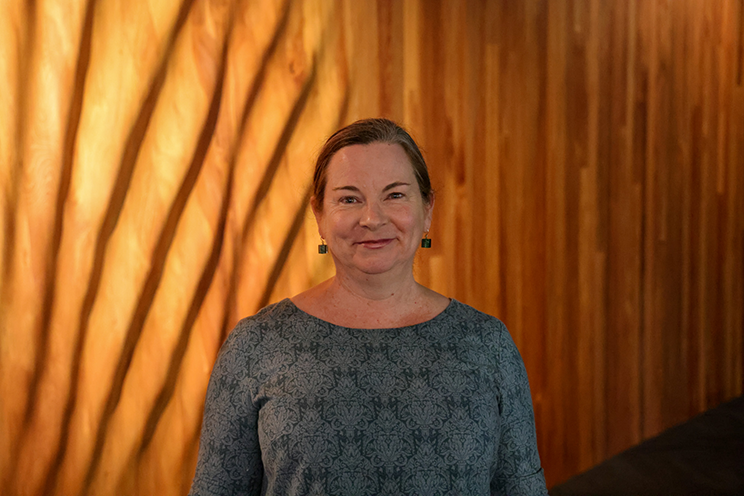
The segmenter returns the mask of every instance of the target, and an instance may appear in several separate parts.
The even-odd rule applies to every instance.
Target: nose
[[[360,225],[369,229],[374,230],[385,224],[387,218],[383,209],[379,202],[373,201],[369,201],[364,205],[360,221]]]

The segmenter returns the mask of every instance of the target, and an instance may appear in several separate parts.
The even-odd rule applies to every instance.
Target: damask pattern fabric
[[[429,495],[548,495],[537,450],[532,406],[524,364],[505,326],[498,320],[453,299],[443,313],[424,323],[395,329],[355,329],[337,326],[306,314],[286,299],[240,321],[222,347],[208,387],[197,469],[190,494],[194,496],[223,495]]]

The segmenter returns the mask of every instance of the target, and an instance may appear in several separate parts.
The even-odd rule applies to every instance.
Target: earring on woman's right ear
[[[321,254],[326,254],[328,250],[328,249],[327,245],[325,241],[321,236],[321,244],[318,245],[318,253]]]

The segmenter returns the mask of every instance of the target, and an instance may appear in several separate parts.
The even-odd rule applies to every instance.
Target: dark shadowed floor
[[[618,496],[622,495],[645,496],[667,496],[671,495],[704,496],[744,495],[744,395],[696,417],[634,447],[551,489],[550,496]]]

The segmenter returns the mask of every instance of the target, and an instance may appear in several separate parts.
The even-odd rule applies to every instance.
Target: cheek
[[[425,213],[419,207],[415,206],[409,206],[401,207],[390,213],[390,217],[395,219],[397,224],[402,228],[409,231],[418,230],[423,230],[426,222]]]
[[[346,212],[334,212],[326,216],[324,225],[323,225],[328,235],[333,236],[343,237],[358,225],[358,219],[348,211]]]

